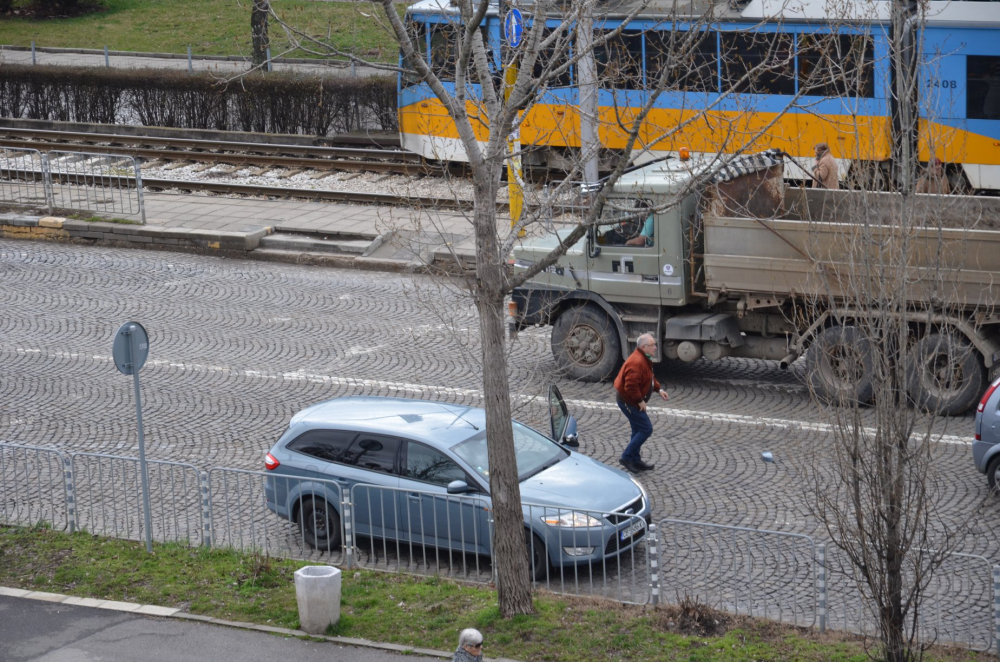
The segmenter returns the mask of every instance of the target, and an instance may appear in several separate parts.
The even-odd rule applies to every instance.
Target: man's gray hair
[[[468,628],[461,631],[459,639],[459,646],[475,646],[481,644],[484,638],[481,632],[473,628]]]
[[[655,342],[654,334],[646,333],[641,335],[637,339],[637,347],[642,347],[648,344]]]

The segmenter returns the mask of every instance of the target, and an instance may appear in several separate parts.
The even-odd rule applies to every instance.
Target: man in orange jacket
[[[653,432],[652,424],[646,411],[647,403],[653,392],[659,393],[663,400],[668,400],[668,395],[653,375],[651,356],[655,350],[657,342],[651,334],[643,334],[637,340],[637,348],[625,362],[614,382],[618,406],[629,421],[632,433],[630,441],[624,450],[619,461],[630,472],[635,472],[654,469],[654,465],[646,463],[641,459],[640,448]]]

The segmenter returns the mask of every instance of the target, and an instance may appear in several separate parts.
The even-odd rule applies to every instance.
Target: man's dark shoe
[[[655,465],[650,463],[646,463],[645,461],[640,460],[634,464],[635,468],[641,471],[649,471],[653,470]]]
[[[623,458],[619,458],[619,463],[628,471],[632,473],[637,473],[641,470],[636,464],[629,460]]]

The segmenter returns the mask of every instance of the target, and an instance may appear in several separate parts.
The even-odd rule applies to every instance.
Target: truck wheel
[[[583,381],[596,382],[608,379],[613,376],[621,356],[621,348],[618,333],[610,319],[602,312],[588,306],[567,310],[557,318],[552,330],[551,339],[552,352],[561,371],[571,378]]]
[[[953,416],[962,414],[976,404],[986,387],[986,371],[976,351],[966,339],[950,333],[930,333],[919,340],[911,351],[908,364],[907,386],[909,395],[917,406],[942,415]]]
[[[870,376],[872,372],[872,351],[870,343],[855,326],[834,326],[826,329],[818,335],[809,349],[806,360],[806,369],[811,388],[822,400],[837,404],[867,404],[874,398],[874,386]]]

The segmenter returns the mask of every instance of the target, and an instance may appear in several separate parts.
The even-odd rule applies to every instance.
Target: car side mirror
[[[464,481],[460,480],[456,480],[451,482],[447,485],[447,494],[464,494],[470,491],[468,484]]]
[[[561,442],[565,446],[575,448],[580,447],[576,418],[570,415],[566,424]]]

